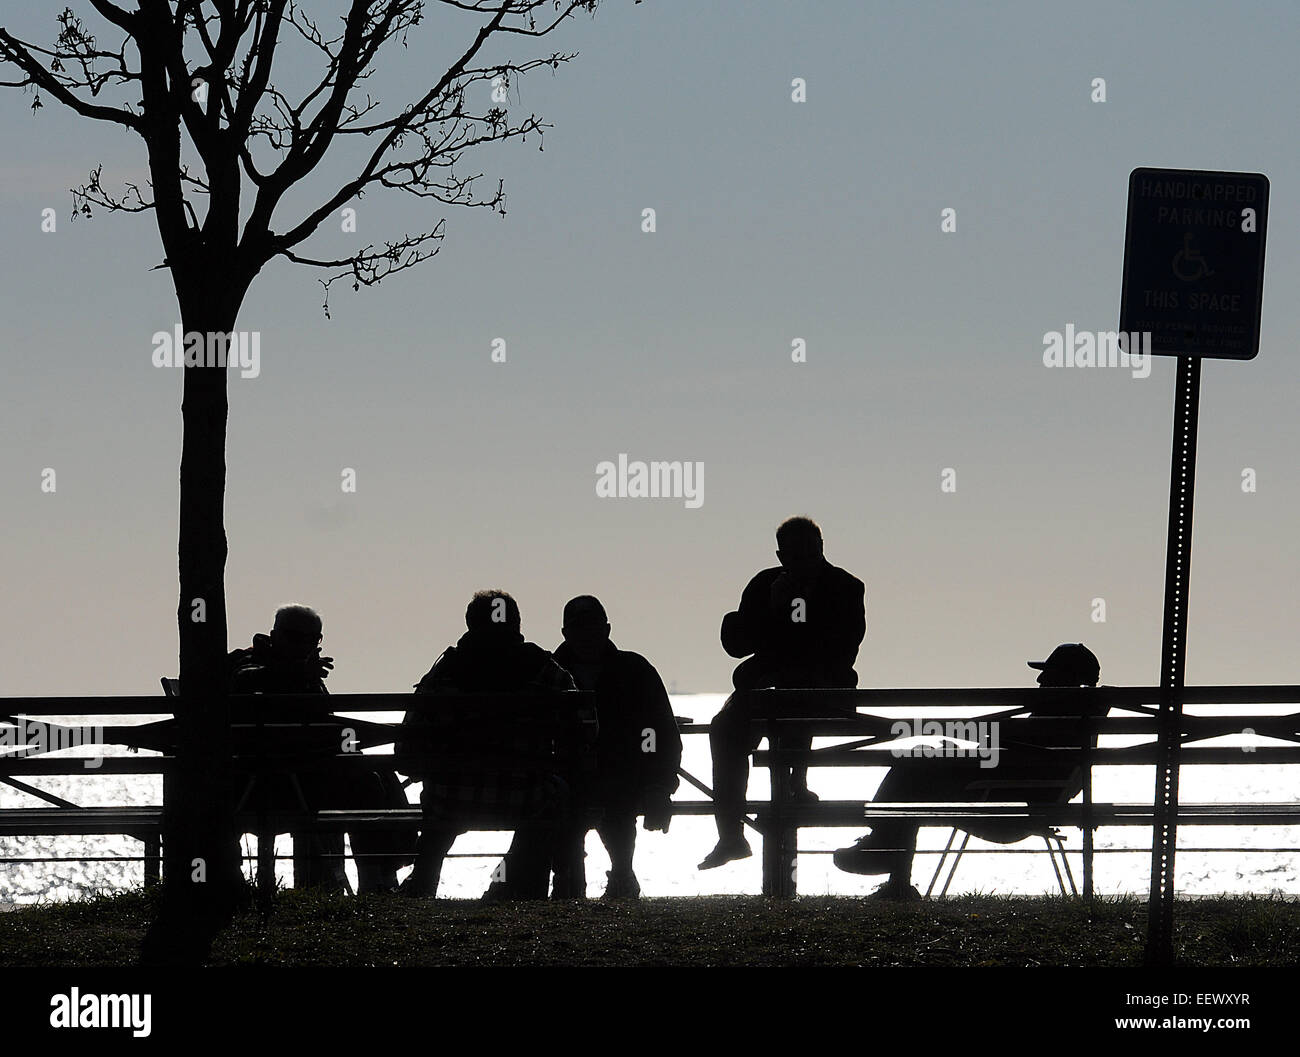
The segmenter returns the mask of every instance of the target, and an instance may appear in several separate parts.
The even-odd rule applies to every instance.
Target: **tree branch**
[[[51,70],[45,68],[34,56],[29,45],[19,40],[0,27],[0,61],[17,66],[26,76],[21,82],[0,82],[3,86],[18,87],[33,86],[44,91],[83,117],[119,124],[142,134],[144,125],[139,116],[126,110],[90,103],[77,96],[59,80]],[[39,96],[33,108],[39,108]],[[54,62],[62,62],[56,55]]]

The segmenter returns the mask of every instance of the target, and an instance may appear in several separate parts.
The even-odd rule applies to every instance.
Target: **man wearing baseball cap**
[[[1041,671],[1038,680],[1039,686],[1096,686],[1100,675],[1099,660],[1083,643],[1068,643],[1057,646],[1045,661],[1028,661],[1028,667]]]
[[[885,803],[919,803],[958,802],[981,798],[968,788],[969,783],[993,778],[1005,784],[995,798],[1004,801],[1039,803],[1072,798],[1080,790],[1072,785],[1077,771],[1073,763],[1020,764],[985,770],[971,757],[958,757],[942,768],[901,765],[890,767],[873,800]],[[890,878],[873,893],[872,899],[918,900],[921,896],[910,880],[919,826],[914,821],[880,821],[852,846],[835,851],[832,861],[843,871],[865,875],[888,874]],[[1082,643],[1065,643],[1055,648],[1045,661],[1028,661],[1029,667],[1039,670],[1037,681],[1041,688],[1096,687],[1101,673],[1097,657]],[[1027,717],[1076,716],[1102,716],[1108,711],[1104,703],[1080,706],[1076,700],[1065,710],[1053,694],[1044,705],[1029,709]],[[993,823],[967,829],[978,837],[1000,843],[1014,843],[1027,835],[1022,829]],[[1014,781],[1055,782],[1057,786],[1014,788]],[[1016,738],[1019,744],[1032,746],[1030,739]]]

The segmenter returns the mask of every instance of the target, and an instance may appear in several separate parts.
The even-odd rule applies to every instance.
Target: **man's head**
[[[272,645],[276,653],[287,661],[303,661],[315,654],[322,639],[322,621],[318,614],[308,606],[296,604],[281,606],[276,612],[271,635]]]
[[[595,596],[583,595],[572,599],[564,606],[562,632],[565,641],[580,662],[593,662],[599,659],[609,639],[611,629],[603,605]]]
[[[514,636],[520,632],[521,620],[518,605],[509,593],[498,590],[478,591],[468,604],[465,615],[468,631],[490,635]]]
[[[1040,671],[1037,681],[1041,687],[1062,687],[1097,686],[1100,673],[1098,658],[1082,643],[1068,643],[1057,646],[1045,661],[1030,661],[1027,665]]]
[[[809,572],[821,565],[823,561],[823,541],[820,529],[814,521],[804,515],[788,518],[779,526],[776,533],[777,545],[777,556],[783,568],[793,574],[798,575]]]

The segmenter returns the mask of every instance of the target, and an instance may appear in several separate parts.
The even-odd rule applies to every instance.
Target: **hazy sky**
[[[1064,641],[1086,641],[1113,685],[1157,682],[1174,371],[1165,360],[1144,380],[1125,370],[1044,368],[1045,332],[1117,326],[1128,175],[1135,165],[1265,172],[1272,190],[1260,356],[1251,363],[1209,361],[1204,368],[1187,682],[1294,682],[1300,515],[1297,214],[1300,9],[1293,3],[888,3],[755,0],[609,0],[536,47],[516,38],[499,55],[579,51],[574,63],[527,77],[508,106],[554,123],[544,140],[488,148],[466,167],[506,181],[508,215],[439,208],[390,191],[357,202],[358,234],[327,229],[313,246],[327,253],[449,221],[436,259],[357,295],[338,283],[326,321],[316,272],[277,262],[256,281],[238,325],[261,333],[261,376],[231,379],[227,577],[232,648],[268,627],[277,604],[301,600],[322,611],[334,691],[407,690],[463,629],[463,607],[475,588],[504,587],[520,600],[526,636],[553,648],[565,599],[582,592],[605,600],[619,645],[644,653],[679,692],[728,690],[733,663],[718,646],[718,623],[754,572],[774,562],[774,526],[800,512],[822,523],[829,558],[866,581],[869,630],[857,664],[863,686],[1030,685],[1025,663]],[[0,243],[3,247],[0,413],[0,669],[4,694],[151,693],[176,664],[176,524],[180,372],[152,367],[150,335],[178,322],[152,216],[101,215],[71,224],[69,190],[101,161],[107,186],[142,177],[143,147],[130,133],[85,122],[12,89],[0,91]],[[471,35],[474,21],[433,11],[369,86],[390,107],[409,102]],[[704,463],[704,503],[596,496],[596,464],[619,456]],[[57,5],[1,0],[0,24],[21,37],[52,40]],[[307,78],[306,55],[284,55],[283,80]],[[940,232],[942,209],[957,210],[957,232]],[[45,207],[57,209],[57,233],[40,231]],[[957,492],[940,492],[943,468],[956,469]],[[1241,491],[1242,468],[1257,471],[1258,492]],[[41,492],[43,468],[57,470],[57,492]],[[341,492],[343,468],[356,469],[356,494]],[[507,363],[490,362],[493,339],[506,341]],[[790,362],[795,338],[807,341],[807,363]],[[807,102],[792,102],[792,79],[806,79]],[[1106,78],[1106,102],[1090,101],[1095,77]],[[329,189],[290,202],[300,212]]]

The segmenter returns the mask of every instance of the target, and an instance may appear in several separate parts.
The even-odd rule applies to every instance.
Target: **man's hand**
[[[800,594],[800,587],[795,577],[789,571],[783,571],[773,580],[769,589],[769,604],[773,612],[779,619],[787,617],[793,601]]]
[[[668,832],[672,817],[671,798],[669,794],[661,793],[655,793],[646,805],[643,825],[646,831]]]
[[[326,679],[329,673],[334,667],[334,658],[327,656],[318,656],[315,660],[315,664],[317,669],[316,674],[322,680]]]

